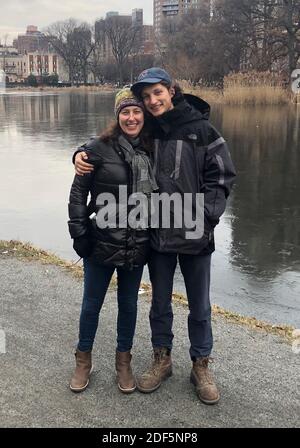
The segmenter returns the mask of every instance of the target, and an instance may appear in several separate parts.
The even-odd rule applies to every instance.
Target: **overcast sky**
[[[106,12],[111,11],[117,11],[124,14],[131,14],[132,9],[137,8],[143,8],[144,12],[144,24],[153,24],[153,0],[0,0],[0,38],[2,43],[6,34],[9,34],[9,42],[20,33],[24,33],[26,29],[27,25],[36,25],[40,30],[44,27],[55,21],[67,19],[71,17],[92,23],[96,19],[105,16]]]

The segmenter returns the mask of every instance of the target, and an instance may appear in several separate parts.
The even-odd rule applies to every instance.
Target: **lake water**
[[[270,322],[290,324],[300,328],[300,121],[300,106],[291,105],[280,107],[241,108],[224,106],[213,106],[211,121],[222,133],[228,142],[238,175],[226,212],[215,232],[216,248],[212,263],[212,302],[230,310]],[[93,92],[89,93],[43,93],[8,92],[0,97],[0,161],[1,165],[0,224],[0,239],[19,239],[51,251],[66,259],[78,260],[72,248],[67,226],[67,210],[68,196],[74,173],[71,157],[75,148],[105,127],[112,117],[113,95]],[[181,274],[176,271],[174,291],[185,292]]]

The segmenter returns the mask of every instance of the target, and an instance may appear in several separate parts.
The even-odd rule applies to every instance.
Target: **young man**
[[[214,404],[219,401],[220,395],[208,366],[213,344],[211,321],[210,288],[211,255],[214,250],[214,229],[225,209],[226,201],[235,177],[235,172],[225,140],[220,135],[208,121],[210,107],[206,102],[192,95],[183,95],[179,87],[174,84],[169,74],[161,68],[154,67],[142,72],[132,88],[133,93],[142,99],[147,110],[153,117],[155,143],[154,158],[154,170],[160,194],[164,193],[170,196],[176,192],[183,200],[183,209],[191,208],[193,217],[197,216],[196,193],[202,193],[204,199],[202,207],[203,232],[191,234],[185,225],[177,226],[171,221],[169,228],[162,226],[152,230],[151,240],[152,254],[148,264],[153,293],[150,314],[151,338],[154,356],[151,368],[137,379],[137,387],[141,392],[150,393],[159,388],[162,382],[172,375],[172,364],[171,355],[173,335],[172,328],[173,319],[172,302],[173,279],[178,259],[184,279],[189,306],[188,329],[190,344],[190,355],[193,364],[190,379],[195,386],[198,397],[204,404]],[[76,168],[80,175],[87,169],[80,154],[76,160]],[[186,203],[186,197],[193,199]]]

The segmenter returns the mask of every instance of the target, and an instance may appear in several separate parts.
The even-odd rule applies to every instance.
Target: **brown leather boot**
[[[116,356],[115,367],[116,367],[118,387],[121,392],[126,393],[133,393],[136,388],[136,383],[130,364],[132,356],[129,351],[123,352],[116,351]]]
[[[77,349],[75,353],[76,361],[76,368],[73,376],[70,383],[70,389],[74,392],[80,392],[84,391],[87,387],[89,383],[89,378],[91,373],[93,369],[91,352],[83,352]]]
[[[208,356],[207,357],[199,358],[193,363],[193,367],[191,372],[190,381],[195,385],[197,394],[199,398],[203,403],[211,405],[219,402],[220,396],[219,392],[213,378],[212,374],[208,368],[208,363],[212,360]]]
[[[144,393],[150,393],[154,391],[159,388],[162,382],[172,375],[172,363],[170,350],[164,347],[154,348],[153,356],[153,360],[152,365],[149,370],[144,373],[137,380],[137,386],[138,390]]]

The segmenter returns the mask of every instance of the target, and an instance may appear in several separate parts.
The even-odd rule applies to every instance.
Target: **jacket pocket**
[[[205,204],[205,217],[208,224],[211,228],[212,230],[219,222],[219,220],[221,216],[224,212],[225,211],[226,203],[225,195],[223,190],[217,190],[214,192],[214,196],[213,201],[210,197],[210,202]]]

